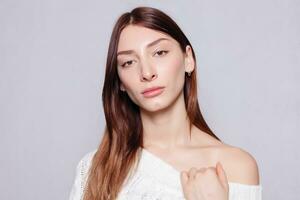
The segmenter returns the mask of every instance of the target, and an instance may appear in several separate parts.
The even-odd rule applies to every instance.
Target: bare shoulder
[[[196,128],[195,134],[197,139],[195,140],[197,145],[202,153],[200,157],[205,157],[206,160],[209,166],[214,166],[214,168],[219,160],[225,171],[228,181],[238,183],[250,185],[260,185],[259,176],[259,169],[256,161],[254,157],[250,153],[243,149],[239,147],[232,146],[223,142],[218,140],[212,136],[203,132]]]
[[[220,146],[219,144],[217,148],[218,154],[218,161],[220,161],[224,169],[227,176],[228,181],[233,182],[252,185],[258,185],[259,183],[259,169],[256,160],[250,153],[243,149],[239,147],[235,147],[227,144],[222,143]]]

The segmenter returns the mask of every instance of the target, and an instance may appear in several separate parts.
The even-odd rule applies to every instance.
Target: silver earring
[[[191,76],[191,72],[188,72],[188,76]]]

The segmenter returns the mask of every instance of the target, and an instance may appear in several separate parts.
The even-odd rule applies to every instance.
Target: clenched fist
[[[218,162],[215,167],[202,168],[198,170],[194,167],[189,170],[189,172],[183,171],[181,173],[181,183],[186,200],[228,200],[229,191],[229,187],[226,175],[224,170],[220,162]]]

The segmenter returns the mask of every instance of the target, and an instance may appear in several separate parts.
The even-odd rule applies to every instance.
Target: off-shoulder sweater
[[[185,200],[180,179],[180,172],[172,166],[147,150],[143,148],[139,162],[134,174],[127,179],[118,195],[117,200]],[[84,155],[76,166],[75,177],[69,196],[69,200],[82,200],[88,174],[92,159],[97,150],[94,150]],[[262,200],[262,185],[251,185],[233,182],[228,182],[229,186],[229,200]]]

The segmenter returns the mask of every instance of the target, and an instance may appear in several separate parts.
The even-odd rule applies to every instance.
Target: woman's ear
[[[120,84],[120,90],[124,92],[125,90],[124,86],[121,82]]]
[[[185,59],[185,71],[188,72],[192,72],[194,70],[195,66],[195,61],[193,57],[192,50],[191,46],[189,45],[186,46]]]

